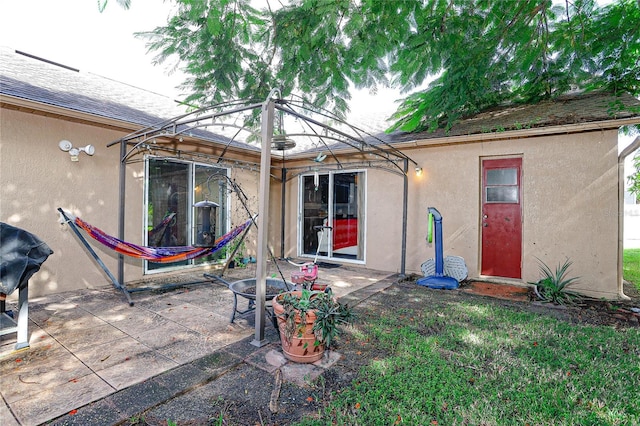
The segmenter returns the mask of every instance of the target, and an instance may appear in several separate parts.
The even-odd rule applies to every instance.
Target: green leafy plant
[[[629,192],[635,195],[636,199],[640,200],[640,150],[635,155],[633,159],[633,165],[636,171],[631,175],[627,177],[629,186]]]
[[[640,249],[625,249],[623,255],[623,275],[625,280],[633,284],[638,291],[640,291]]]
[[[238,243],[234,241],[229,243],[223,247],[215,253],[215,260],[225,262],[232,254],[233,256],[232,260],[234,263],[234,267],[238,267],[241,268],[246,267],[246,263],[244,262],[245,256],[246,244],[244,240],[242,240]]]
[[[235,253],[233,256],[233,261],[235,262],[235,266],[241,268],[242,268],[246,267],[246,263],[244,262],[245,256],[246,245],[244,240],[242,240],[237,244],[232,246],[235,251]],[[231,250],[229,253],[231,254]]]
[[[339,326],[344,325],[352,321],[354,317],[352,309],[336,300],[331,293],[312,291],[304,289],[301,291],[284,293],[279,297],[279,302],[284,308],[284,313],[280,315],[285,320],[286,326],[284,330],[286,339],[290,341],[294,335],[301,336],[304,331],[307,315],[312,312],[315,314],[316,318],[313,324],[313,331],[316,339],[314,346],[324,345],[329,347],[339,331]],[[301,321],[295,321],[298,315]]]
[[[567,278],[568,271],[573,263],[567,258],[564,263],[560,264],[556,267],[555,272],[550,269],[545,263],[538,259],[540,263],[540,270],[542,278],[536,282],[528,283],[535,285],[534,289],[537,296],[541,301],[562,305],[575,304],[582,297],[578,294],[566,288],[578,280],[578,277]]]
[[[392,118],[396,122],[390,130],[411,131],[449,129],[459,119],[489,108],[511,102],[536,102],[576,90],[628,92],[637,97],[640,93],[637,38],[640,5],[636,0],[592,1],[537,1],[515,2],[475,0],[457,1],[385,1],[299,0],[284,2],[265,2],[217,0],[208,1],[176,0],[172,15],[164,26],[136,34],[148,42],[147,47],[157,64],[177,62],[189,76],[183,87],[189,95],[183,102],[198,106],[216,104],[231,99],[265,99],[272,87],[280,87],[284,98],[294,94],[341,117],[346,115],[353,89],[369,88],[373,93],[380,87],[392,86],[409,95],[401,104]]]

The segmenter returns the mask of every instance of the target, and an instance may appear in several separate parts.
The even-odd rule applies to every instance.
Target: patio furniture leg
[[[235,317],[237,310],[237,295],[238,294],[234,293],[234,301],[232,314],[231,318],[230,323],[234,323]]]
[[[15,348],[17,350],[25,349],[29,347],[28,330],[28,282],[23,287],[19,289],[18,311],[17,332],[17,342]]]
[[[19,287],[18,312],[17,310],[18,316],[17,321],[15,318],[16,312],[6,311],[6,303],[4,299],[0,300],[0,335],[15,333],[17,334],[15,350],[19,350],[29,348],[28,327],[28,283],[26,283]]]

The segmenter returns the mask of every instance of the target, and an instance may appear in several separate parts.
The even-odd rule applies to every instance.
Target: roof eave
[[[60,106],[4,94],[0,96],[0,104],[9,106],[19,110],[24,109],[37,112],[39,114],[56,118],[69,120],[94,125],[98,125],[106,128],[113,129],[129,133],[148,127],[143,124],[111,118],[99,115]],[[189,138],[203,143],[212,144],[224,147],[225,143],[198,138],[196,135]],[[244,153],[251,155],[256,155],[256,151],[239,147],[229,147],[232,151]]]
[[[467,135],[450,136],[430,138],[415,139],[401,142],[393,143],[393,146],[399,149],[406,148],[436,145],[448,145],[466,143],[472,143],[516,139],[554,135],[618,129],[623,126],[640,124],[640,116],[630,118],[605,120],[574,124],[568,124],[517,130],[510,130],[501,132],[479,133]]]
[[[10,95],[2,94],[0,97],[0,103],[16,107],[16,109],[27,109],[35,111],[42,115],[65,119],[69,119],[97,124],[111,128],[121,129],[124,131],[131,131],[140,128],[141,124],[111,118],[86,112],[38,101],[31,100]]]

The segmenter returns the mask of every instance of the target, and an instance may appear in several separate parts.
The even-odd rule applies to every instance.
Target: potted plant
[[[349,323],[353,318],[352,309],[336,300],[331,293],[303,289],[282,293],[274,297],[272,305],[278,325],[284,356],[293,362],[308,363],[315,362],[322,358],[325,348],[329,347],[337,334],[339,326]]]

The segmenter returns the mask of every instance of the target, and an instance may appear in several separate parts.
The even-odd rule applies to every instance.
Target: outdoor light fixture
[[[80,152],[85,152],[88,156],[93,156],[95,152],[95,147],[90,144],[84,147],[77,147],[79,148],[74,147],[70,141],[66,140],[61,140],[59,143],[59,147],[62,151],[69,152],[71,159],[71,161],[75,162],[79,161],[79,156]]]
[[[421,176],[423,172],[423,169],[420,167],[416,167],[415,170],[417,176]]]
[[[326,154],[320,153],[313,159],[314,162],[318,162],[319,163],[323,161],[327,156]]]

